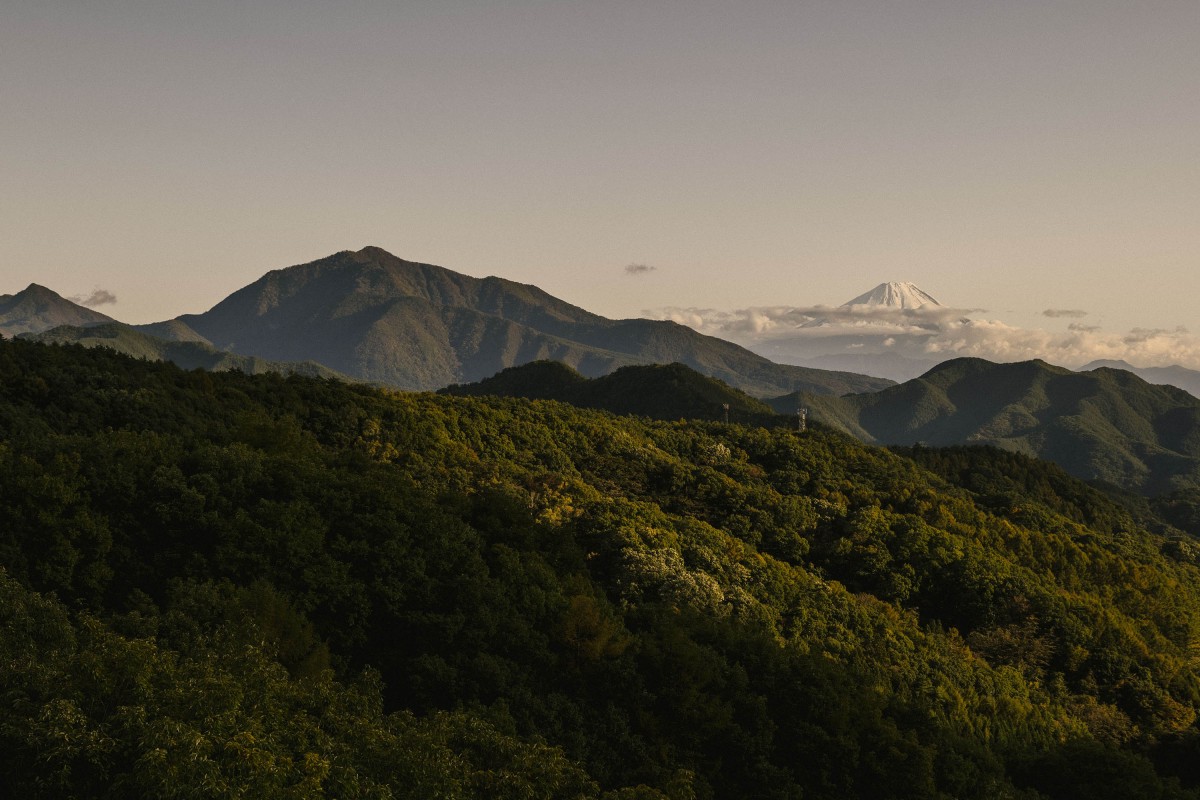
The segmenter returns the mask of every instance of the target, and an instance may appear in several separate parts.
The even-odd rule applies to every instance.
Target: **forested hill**
[[[1148,494],[1200,487],[1200,399],[1173,386],[1153,385],[1127,371],[1103,368],[1081,373],[1035,361],[998,364],[975,358],[960,358],[944,362],[918,378],[878,392],[837,397],[804,396],[800,401],[811,408],[813,418],[848,432],[867,442],[908,445],[920,442],[931,445],[989,444],[1058,463],[1077,477],[1106,482]],[[794,409],[798,399],[792,394],[771,402],[779,412]]]
[[[663,420],[693,419],[747,422],[773,422],[776,415],[770,406],[715,378],[710,378],[682,364],[626,366],[604,377],[588,379],[566,364],[553,361],[538,361],[504,370],[492,377],[476,383],[446,387],[439,393],[463,396],[494,396],[557,400],[581,407],[601,409],[618,414],[633,414]]]
[[[1198,798],[1200,548],[1149,508],[1106,502],[1087,485],[1028,461],[1030,481],[1005,480],[1019,460],[988,468],[995,451],[919,452],[911,459],[821,429],[803,433],[710,422],[651,422],[544,401],[391,393],[324,379],[193,371],[78,347],[0,340],[0,777],[19,797],[726,798]]]

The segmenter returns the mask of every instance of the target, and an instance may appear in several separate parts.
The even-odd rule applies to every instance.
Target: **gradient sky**
[[[106,289],[119,299],[101,309],[127,322],[146,322],[203,310],[267,271],[373,243],[407,259],[526,282],[608,316],[632,316],[669,306],[732,309],[766,305],[838,304],[886,280],[911,280],[946,304],[975,308],[1018,325],[1059,326],[1081,319],[1108,328],[1200,326],[1200,2],[908,1],[836,2],[158,2],[5,0],[0,15],[0,294],[38,282],[71,297]],[[1043,318],[1045,308],[1087,311],[1087,317]]]

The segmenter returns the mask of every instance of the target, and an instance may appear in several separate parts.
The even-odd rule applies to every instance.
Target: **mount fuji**
[[[920,346],[935,333],[929,322],[913,312],[938,312],[948,310],[931,295],[909,282],[885,282],[835,308],[814,307],[808,320],[798,326],[794,336],[780,335],[756,348],[759,353],[776,360],[821,369],[844,370],[902,382],[920,375],[936,364],[938,359],[929,357]],[[907,347],[896,346],[898,340],[908,343]]]
[[[915,309],[931,306],[942,306],[937,300],[910,282],[886,282],[863,294],[843,304],[842,308],[861,306],[885,307],[899,309]]]

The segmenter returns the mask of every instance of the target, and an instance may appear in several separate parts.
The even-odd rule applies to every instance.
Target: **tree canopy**
[[[651,422],[549,401],[389,392],[327,379],[187,371],[95,349],[0,340],[0,775],[29,797],[507,797],[704,798],[1197,797],[1199,546],[1155,503],[1105,494],[1039,462],[984,448],[890,452],[821,428],[800,432],[710,421]],[[1196,503],[1172,497],[1179,519]]]

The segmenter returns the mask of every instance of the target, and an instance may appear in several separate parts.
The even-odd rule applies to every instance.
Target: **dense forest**
[[[1191,494],[1150,501],[1089,486],[1042,462],[991,449],[873,449],[835,431],[623,417],[553,401],[391,392],[324,378],[190,371],[94,349],[2,340],[0,352],[0,780],[22,797],[505,798],[1200,798],[1200,545],[1192,535],[1199,505]]]
[[[769,427],[795,422],[777,415],[770,406],[719,380],[705,375],[680,363],[624,366],[607,375],[589,379],[563,362],[540,360],[503,370],[492,377],[473,384],[453,385],[440,389],[438,393],[465,396],[493,396],[562,401],[578,407],[606,410],[619,415],[634,415],[663,420],[691,419],[728,421],[759,424]]]

